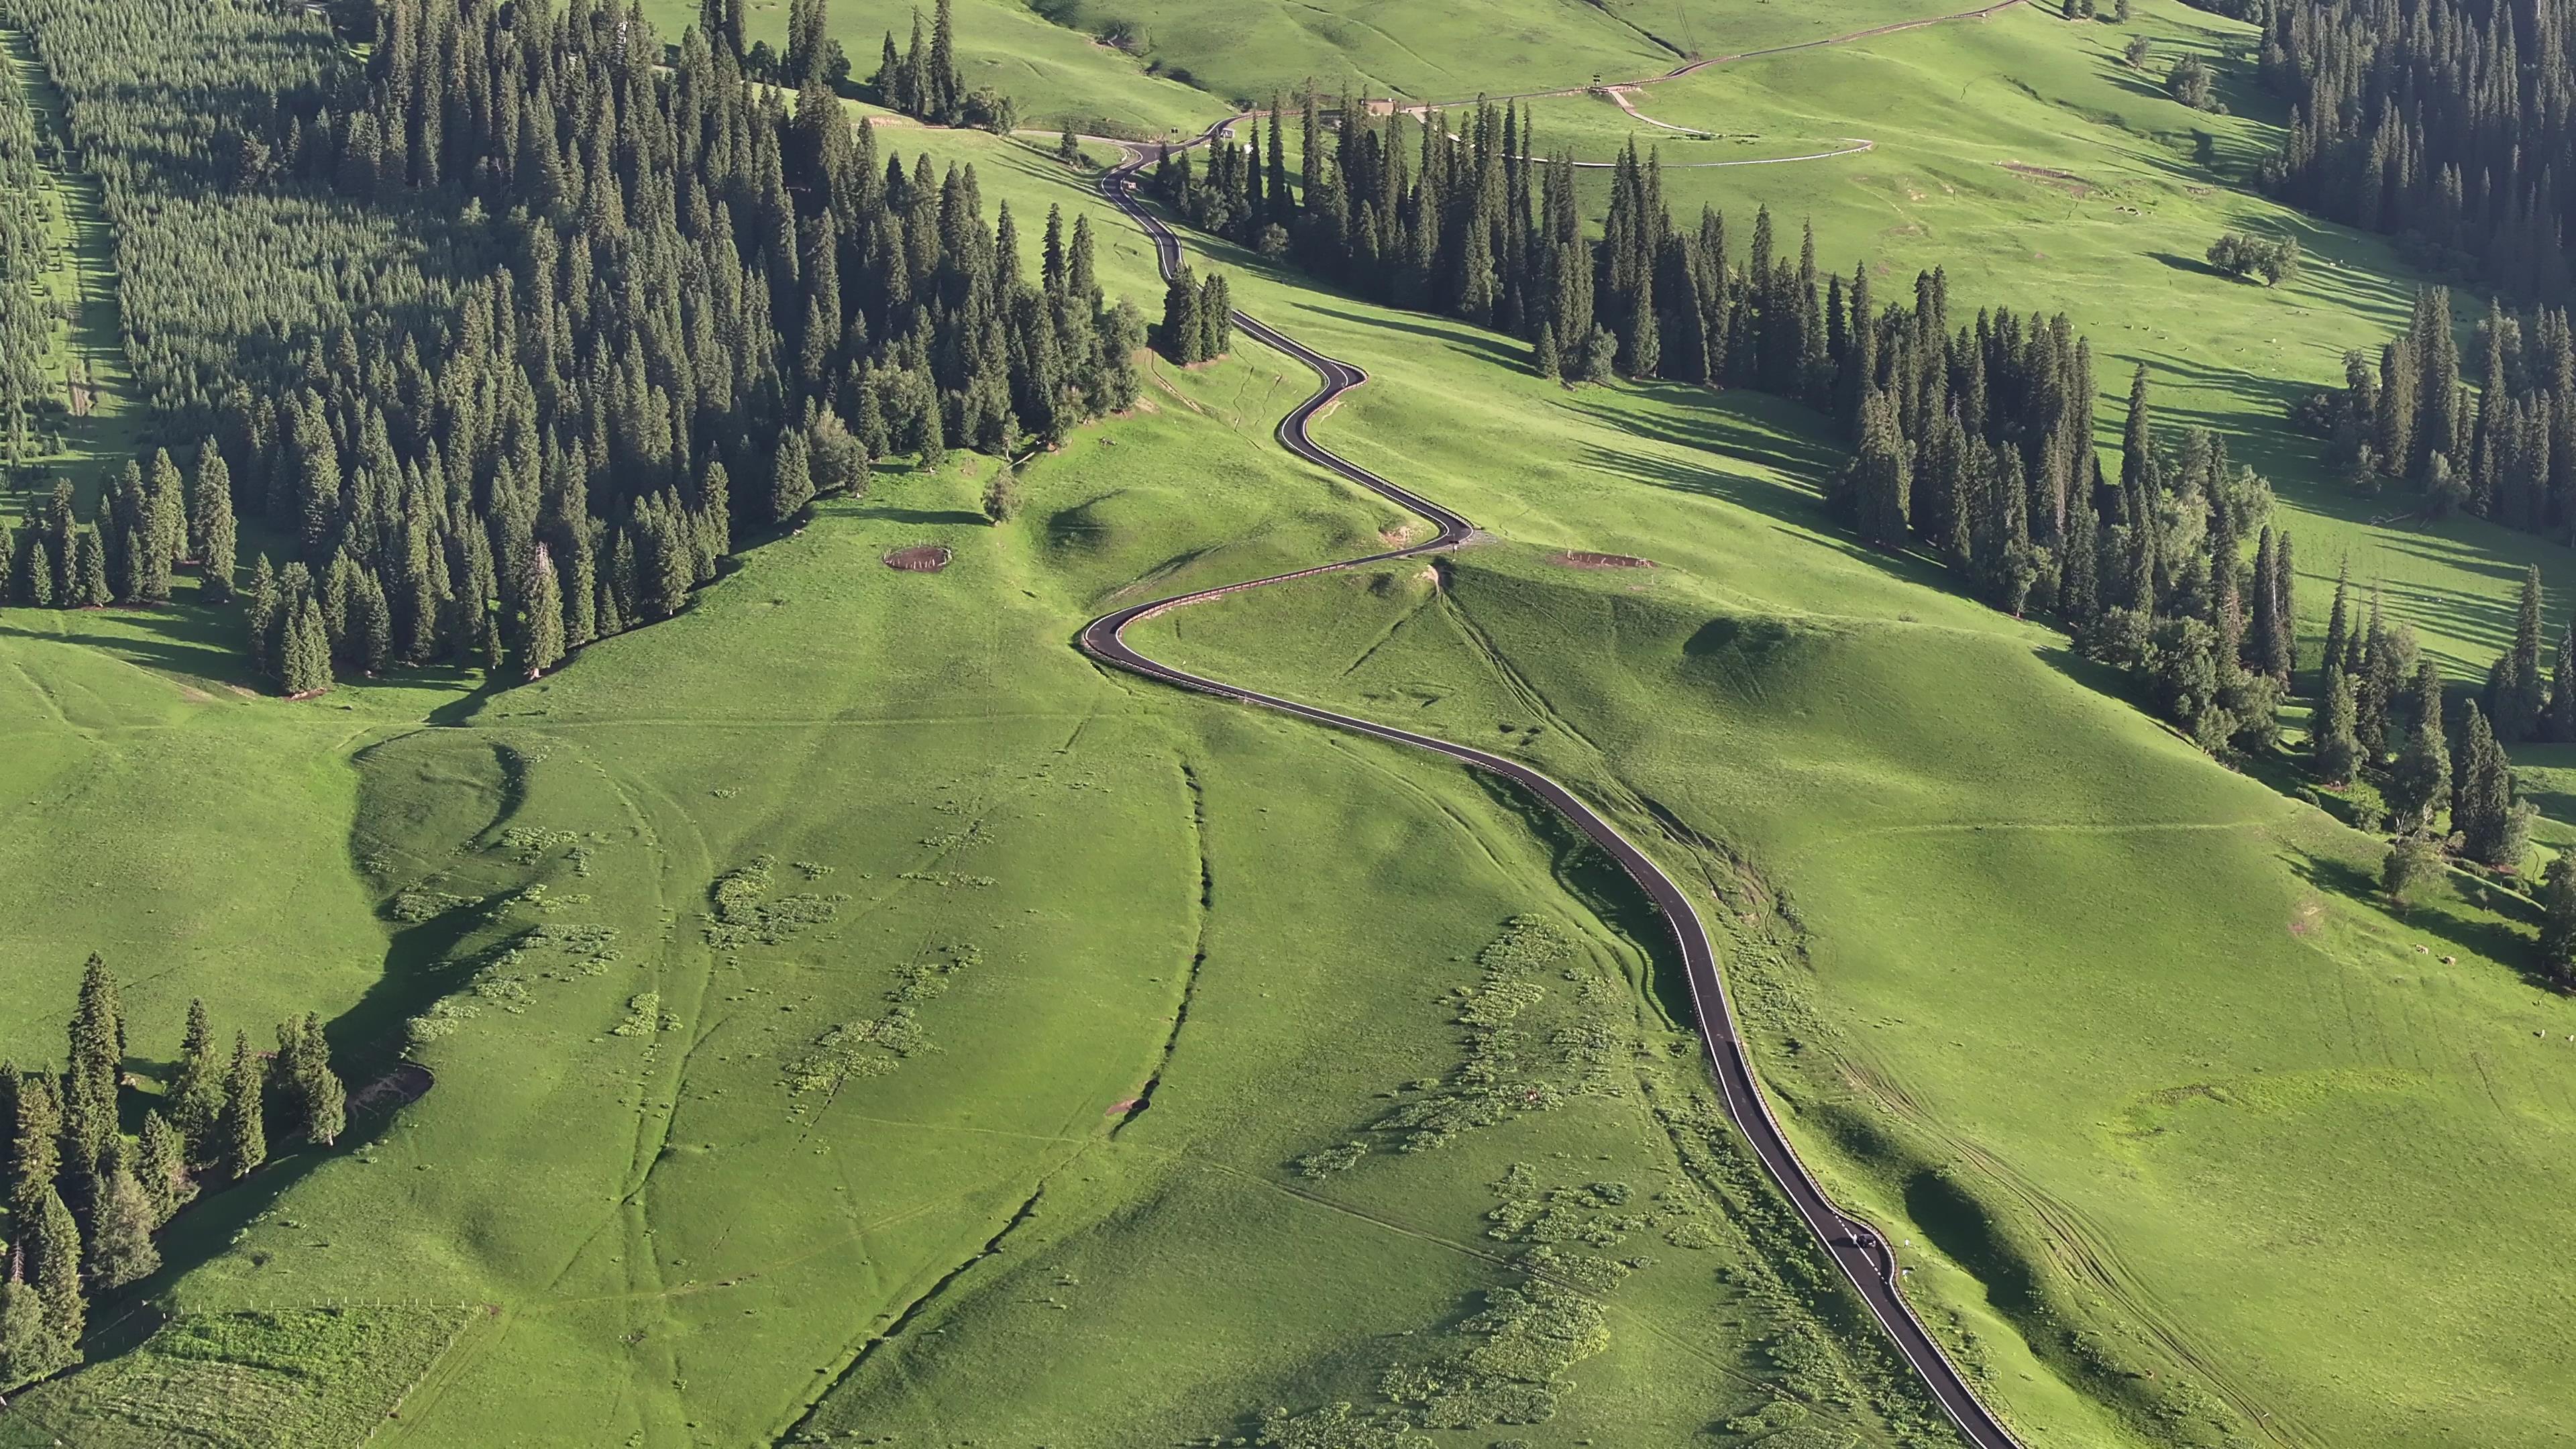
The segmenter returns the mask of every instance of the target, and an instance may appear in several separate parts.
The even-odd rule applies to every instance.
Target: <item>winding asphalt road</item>
[[[1363,369],[1315,350],[1239,311],[1232,314],[1235,329],[1309,366],[1321,379],[1319,390],[1283,417],[1275,436],[1286,450],[1429,519],[1439,531],[1421,544],[1141,603],[1093,620],[1077,636],[1081,649],[1103,663],[1191,691],[1264,707],[1323,725],[1435,753],[1509,780],[1558,811],[1618,863],[1649,894],[1675,935],[1725,1111],[1746,1138],[1766,1171],[1822,1243],[1939,1404],[1975,1449],[2018,1449],[2017,1441],[1979,1398],[1913,1312],[1901,1292],[1899,1267],[1881,1232],[1836,1208],[1791,1147],[1759,1089],[1717,965],[1713,942],[1688,892],[1596,810],[1558,782],[1524,764],[1496,754],[1196,675],[1149,658],[1123,638],[1129,625],[1170,611],[1291,580],[1448,550],[1470,540],[1475,527],[1465,516],[1347,460],[1311,440],[1307,425],[1322,407],[1368,379]],[[1183,264],[1179,239],[1131,193],[1144,153],[1129,147],[1125,160],[1102,178],[1103,193],[1154,242],[1166,281]],[[1190,144],[1215,136],[1228,122],[1220,122]]]

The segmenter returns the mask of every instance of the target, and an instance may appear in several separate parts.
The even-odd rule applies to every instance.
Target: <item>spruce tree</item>
[[[996,525],[1007,522],[1016,514],[1019,502],[1017,481],[1014,468],[1006,456],[1000,461],[988,482],[982,498],[983,509],[989,522]]]
[[[2576,620],[2571,620],[2558,645],[2543,738],[2556,743],[2576,743]]]
[[[1212,272],[1202,285],[1198,306],[1199,321],[1202,331],[1200,360],[1214,360],[1231,352],[1232,316],[1229,286],[1224,274]]]
[[[2297,666],[2297,625],[2294,538],[2286,528],[2276,536],[2274,582],[2276,593],[2272,608],[2273,617],[2277,622],[2278,655],[2272,673],[2287,686]]]
[[[784,526],[800,519],[814,498],[806,441],[801,430],[790,430],[782,434],[773,461],[770,506],[771,522]]]
[[[2428,886],[2440,878],[2443,870],[2442,850],[2438,842],[2422,835],[2404,835],[2393,842],[2381,866],[2381,888],[2390,900],[2402,909],[2414,904]]]
[[[45,1320],[43,1301],[37,1290],[23,1279],[25,1254],[11,1249],[5,1276],[0,1276],[0,1393],[12,1393],[22,1386],[56,1372],[70,1362],[61,1343]]]
[[[208,1012],[202,997],[191,1001],[175,1073],[169,1092],[170,1122],[184,1143],[186,1159],[191,1162],[209,1162],[217,1156],[217,1132],[225,1097],[223,1065],[217,1054]]]
[[[1859,450],[1845,486],[1848,499],[1849,522],[1866,539],[1883,547],[1902,548],[1906,540],[1912,475],[1906,445],[1897,427],[1892,408],[1884,396],[1875,396],[1864,404]]]
[[[540,540],[530,554],[527,568],[520,582],[520,595],[523,601],[518,656],[532,682],[560,662],[566,649],[562,589],[547,545]]]
[[[1542,323],[1533,351],[1533,367],[1539,376],[1552,381],[1561,380],[1562,364],[1559,354],[1557,339],[1552,324]]]
[[[0,1059],[0,1210],[6,1210],[15,1181],[15,1152],[20,1093],[23,1075],[14,1062]],[[5,1237],[0,1235],[0,1247],[5,1247]]]
[[[58,1192],[48,1183],[36,1195],[32,1214],[23,1218],[13,1217],[13,1227],[26,1260],[26,1275],[41,1300],[45,1324],[69,1362],[77,1361],[77,1343],[85,1328],[86,1308],[81,1279],[82,1247],[78,1226]]]
[[[936,0],[933,36],[928,57],[928,118],[944,125],[955,125],[961,121],[964,87],[954,57],[952,0]]]
[[[187,1170],[187,1149],[179,1133],[158,1110],[147,1111],[140,1136],[136,1162],[136,1177],[152,1206],[156,1226],[167,1222],[195,1192]]]
[[[37,1072],[20,1076],[14,1096],[7,1206],[14,1235],[23,1249],[29,1227],[42,1221],[45,1199],[54,1194],[59,1162],[61,1117],[55,1087],[48,1074]]]
[[[221,454],[211,441],[202,446],[196,486],[197,496],[192,526],[201,575],[200,596],[207,604],[222,605],[233,599],[238,537],[228,470]]]
[[[2349,588],[2350,580],[2348,555],[2339,568],[2337,584],[2331,605],[2324,647],[2324,663],[2327,671],[2350,670],[2344,659],[2350,646]]]
[[[2576,988],[2576,855],[2562,853],[2551,861],[2546,870],[2541,900],[2543,915],[2538,944],[2542,973],[2563,989]]]
[[[93,608],[107,606],[113,598],[108,584],[104,551],[97,528],[82,529],[76,538],[74,558],[75,582],[71,595],[63,603],[70,608]]]
[[[2440,680],[2435,666],[2428,662],[2421,665],[2415,684],[2416,720],[2393,768],[2387,795],[2404,830],[2428,832],[2450,804],[2452,782],[2448,748],[2443,735]]]
[[[2255,589],[2252,601],[2252,631],[2249,643],[2249,662],[2260,672],[2285,682],[2289,675],[2288,623],[2280,612],[2281,588],[2278,575],[2279,559],[2272,531],[2267,525],[2259,535],[2255,567]]]
[[[345,1128],[345,1091],[329,1065],[328,1046],[317,1014],[283,1020],[276,1029],[279,1048],[273,1062],[273,1075],[278,1084],[281,1103],[288,1115],[281,1127],[301,1132],[307,1139],[327,1146]]]
[[[2139,363],[2134,371],[2123,438],[2120,486],[2133,502],[2142,495],[2151,498],[2161,485],[2156,476],[2149,398],[2149,381],[2145,363]]]
[[[92,1215],[92,1229],[86,1245],[86,1274],[94,1291],[111,1292],[156,1272],[161,1260],[150,1236],[157,1225],[151,1201],[127,1163],[121,1141],[112,1141],[99,1166],[100,1195]]]
[[[276,658],[271,647],[277,616],[283,604],[278,583],[266,555],[256,555],[245,620],[249,639],[249,650],[254,667],[259,673],[273,677],[280,673],[281,661]]]
[[[64,1073],[63,1115],[66,1146],[85,1159],[97,1157],[117,1134],[117,1094],[123,1027],[116,982],[97,953],[89,956],[74,1015],[68,1027],[68,1064]]]
[[[328,1046],[318,1014],[309,1014],[304,1018],[302,1034],[303,1047],[297,1070],[297,1091],[306,1139],[330,1147],[347,1127],[345,1085],[330,1064]]]
[[[2361,747],[2355,729],[2356,712],[2355,691],[2352,679],[2338,668],[2329,671],[2323,721],[2313,741],[2318,775],[2329,783],[2346,784],[2355,778],[2361,757]]]
[[[2232,511],[2213,489],[2208,496],[2209,518],[2205,536],[2209,553],[2207,563],[2210,579],[2211,621],[2217,633],[2217,653],[2222,679],[2230,678],[2243,667],[2247,637],[2247,610],[2241,587],[2239,542]],[[2266,576],[2257,580],[2258,590],[2268,594],[2272,582]]]
[[[1190,269],[1185,266],[1178,270],[1167,286],[1163,322],[1157,345],[1167,358],[1178,365],[1189,366],[1202,360],[1205,333],[1200,314],[1200,290]]]
[[[2492,866],[2510,863],[2497,857],[2503,848],[2512,801],[2509,771],[2483,712],[2474,700],[2467,702],[2453,782],[2452,828],[2463,837],[2463,848],[2470,857]]]
[[[720,555],[732,552],[732,524],[729,475],[722,461],[710,459],[701,478],[700,491],[701,529],[708,534],[715,552]]]
[[[305,697],[326,691],[333,682],[328,635],[318,601],[308,596],[288,619],[282,649],[282,687],[289,697]]]
[[[224,1082],[224,1104],[217,1130],[216,1168],[227,1181],[237,1181],[261,1165],[268,1156],[263,1113],[264,1071],[260,1059],[252,1052],[246,1033],[237,1032],[236,1045]]]
[[[1585,382],[1607,384],[1615,379],[1615,360],[1618,344],[1616,336],[1608,328],[1596,325],[1592,328],[1582,359],[1581,380]]]
[[[2537,736],[2546,711],[2548,689],[2542,666],[2542,589],[2537,565],[2527,568],[2518,607],[2515,640],[2490,677],[2490,703],[2497,738],[2510,741],[2524,741]]]

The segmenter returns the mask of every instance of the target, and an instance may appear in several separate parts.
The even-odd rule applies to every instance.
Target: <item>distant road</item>
[[[1320,353],[1239,310],[1232,314],[1235,329],[1303,363],[1320,376],[1320,389],[1284,417],[1275,433],[1284,449],[1429,519],[1439,531],[1426,543],[1133,605],[1093,620],[1078,635],[1079,646],[1095,659],[1184,689],[1268,708],[1327,726],[1439,754],[1512,781],[1559,812],[1609,855],[1647,892],[1672,930],[1685,965],[1697,1019],[1726,1113],[1746,1138],[1765,1170],[1828,1251],[1944,1411],[1975,1449],[2020,1449],[2015,1438],[1981,1401],[1902,1296],[1896,1257],[1878,1229],[1835,1208],[1789,1143],[1761,1095],[1717,966],[1713,942],[1688,892],[1597,811],[1559,783],[1522,763],[1486,751],[1229,684],[1155,661],[1123,639],[1128,625],[1183,607],[1301,578],[1449,550],[1471,539],[1475,527],[1464,515],[1341,457],[1311,439],[1307,424],[1325,405],[1368,379],[1361,367]],[[1183,264],[1180,242],[1171,230],[1132,195],[1133,177],[1145,160],[1143,149],[1121,142],[1126,158],[1103,177],[1102,192],[1153,241],[1167,282]],[[1232,117],[1189,142],[1198,145],[1220,134]]]

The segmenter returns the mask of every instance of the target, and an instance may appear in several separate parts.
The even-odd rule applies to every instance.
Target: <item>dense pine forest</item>
[[[50,326],[39,281],[49,253],[37,125],[32,112],[14,84],[0,83],[0,462],[12,470],[37,452],[40,430],[64,405],[51,395],[41,365]]]
[[[2491,303],[2476,332],[2477,360],[2473,375],[2459,354],[2450,293],[2436,286],[2420,293],[2407,331],[2383,345],[2376,360],[2359,351],[2346,356],[2346,385],[2297,403],[2292,420],[2328,440],[2328,461],[2356,491],[2420,496],[2424,511],[2437,518],[2462,511],[2567,543],[2576,527],[2576,337],[2565,309],[2514,310]]]
[[[2556,300],[2567,295],[2572,275],[2565,251],[2576,202],[2566,160],[2576,153],[2576,35],[2552,5],[2483,0],[2284,0],[2267,15],[2259,69],[2264,83],[2293,104],[2288,137],[2265,178],[2285,199],[2338,221],[2399,236],[2420,265],[2465,273],[2498,290]]]
[[[936,465],[953,446],[1007,454],[1132,400],[1142,317],[1103,306],[1086,226],[1048,217],[1041,275],[1023,277],[1016,220],[985,217],[972,171],[882,157],[815,72],[793,104],[693,30],[668,52],[633,8],[400,0],[381,7],[364,63],[307,10],[253,0],[140,0],[116,7],[6,0],[69,98],[78,159],[103,180],[120,239],[129,345],[159,433],[185,461],[141,461],[90,524],[73,518],[68,495],[29,510],[12,558],[19,603],[157,602],[173,563],[205,559],[216,495],[285,542],[246,585],[251,654],[291,694],[324,687],[334,673],[464,659],[534,677],[586,642],[681,610],[746,530],[793,522],[817,495],[865,489],[872,462],[902,453]]]

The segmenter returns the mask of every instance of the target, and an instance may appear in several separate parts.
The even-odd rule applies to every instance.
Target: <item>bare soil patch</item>
[[[1564,551],[1552,555],[1550,561],[1561,566],[1577,568],[1603,569],[1652,568],[1657,566],[1652,560],[1631,556],[1585,551]]]
[[[924,544],[894,550],[883,556],[884,565],[899,571],[922,573],[935,573],[944,569],[952,559],[951,550],[944,546]]]
[[[405,1061],[397,1064],[395,1068],[350,1097],[347,1105],[354,1111],[367,1112],[391,1110],[417,1100],[434,1086],[434,1076],[428,1068],[417,1063]]]
[[[2017,162],[2007,161],[1998,163],[2004,169],[2022,177],[2061,189],[2078,198],[2088,196],[2093,186],[2075,174],[2062,170],[2040,167]]]

